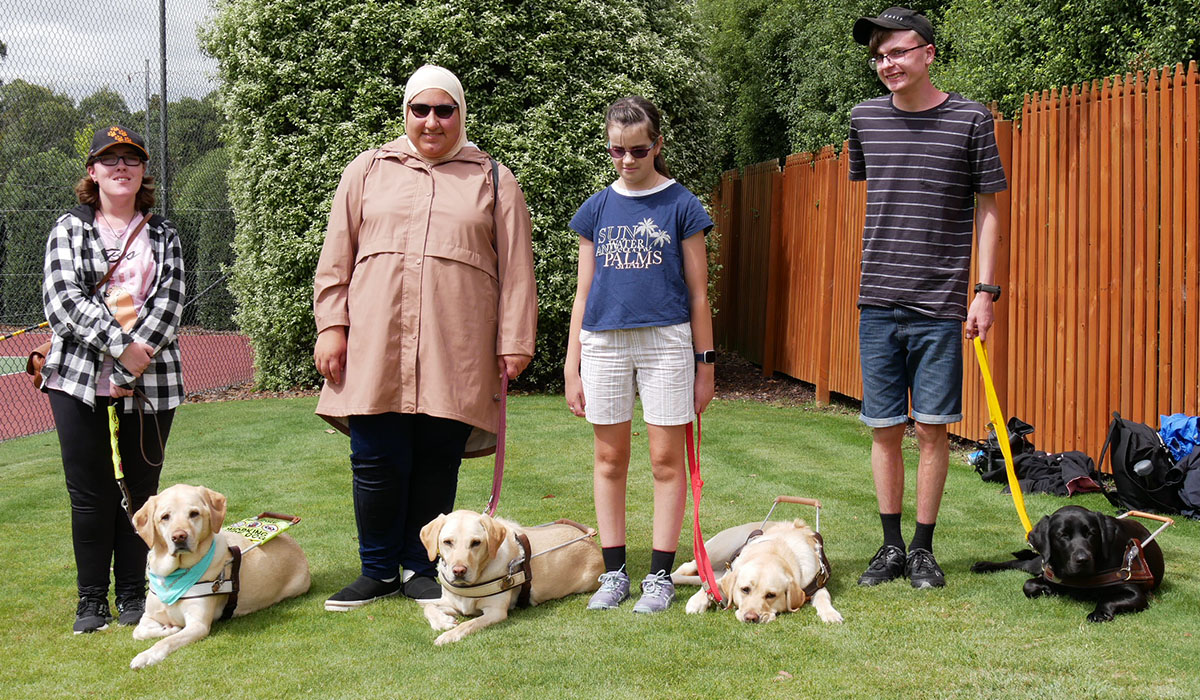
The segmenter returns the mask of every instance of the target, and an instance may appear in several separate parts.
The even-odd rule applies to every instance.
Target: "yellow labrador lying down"
[[[466,510],[459,510],[446,515],[441,515],[423,527],[420,534],[431,561],[438,560],[437,568],[443,591],[440,599],[425,604],[424,613],[432,628],[444,632],[434,641],[438,646],[457,641],[473,632],[506,619],[510,609],[518,604],[520,586],[482,597],[455,594],[453,590],[475,594],[502,587],[503,582],[489,586],[483,586],[510,574],[510,563],[522,558],[523,550],[517,535],[525,534],[532,550],[529,602],[531,606],[577,593],[595,591],[598,587],[598,578],[604,569],[599,547],[591,540],[585,539],[548,551],[581,536],[580,530],[568,523],[526,528],[514,522]],[[476,616],[459,625],[456,616]]]
[[[829,623],[842,623],[843,617],[832,605],[830,595],[824,584],[828,571],[822,575],[822,545],[813,530],[800,519],[789,521],[756,522],[728,529],[707,540],[706,545],[723,600],[736,609],[738,621],[767,623],[781,613],[798,611],[810,598],[820,620]],[[701,585],[695,560],[680,566],[671,576],[674,584]],[[703,613],[712,603],[703,588],[689,599],[685,610],[692,614]],[[761,526],[764,533],[747,542],[747,537]],[[725,570],[732,557],[732,569]]]
[[[181,569],[190,569],[209,559],[198,581],[216,582],[218,578],[229,579],[233,556],[228,547],[235,546],[245,551],[252,542],[240,534],[220,531],[226,512],[226,497],[210,489],[178,484],[150,498],[134,517],[134,527],[150,549],[147,560],[148,574],[167,578]],[[307,559],[297,543],[287,533],[279,536],[244,554],[240,566],[240,586],[232,616],[241,616],[267,607],[284,599],[304,594],[310,587],[310,574]],[[160,662],[169,654],[208,635],[212,622],[221,616],[231,595],[222,594],[193,597],[190,591],[168,606],[155,592],[153,586],[147,597],[145,613],[133,633],[134,640],[162,639],[132,659],[131,668],[140,669]]]

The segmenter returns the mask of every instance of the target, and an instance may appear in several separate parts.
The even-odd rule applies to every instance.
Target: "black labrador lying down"
[[[1077,506],[1066,506],[1040,520],[1029,535],[1029,543],[1035,551],[1014,552],[1014,560],[1003,562],[977,562],[970,569],[977,574],[1010,569],[1023,570],[1035,576],[1024,584],[1023,591],[1029,599],[1051,594],[1065,594],[1079,599],[1097,601],[1097,606],[1086,618],[1092,622],[1110,621],[1118,614],[1139,612],[1149,607],[1148,594],[1162,582],[1164,567],[1160,546],[1155,542],[1140,546],[1151,535],[1145,526],[1131,519],[1120,519]]]

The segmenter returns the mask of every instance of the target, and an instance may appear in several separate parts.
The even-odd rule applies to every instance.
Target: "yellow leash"
[[[1026,511],[1022,492],[1016,476],[1010,441],[1004,416],[1001,409],[991,374],[985,342],[977,336],[974,340],[974,345],[984,383],[990,418],[1005,461],[1008,483],[1014,504],[1028,538],[1032,526]]]
[[[107,408],[112,461],[114,473],[114,477],[122,495],[121,505],[131,523],[133,523],[132,498],[124,479],[123,466],[119,449],[119,422],[117,409],[115,405],[110,403]]]

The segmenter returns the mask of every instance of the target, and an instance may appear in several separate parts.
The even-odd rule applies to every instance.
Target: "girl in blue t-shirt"
[[[619,179],[582,204],[569,226],[580,235],[577,290],[572,312],[564,377],[569,410],[593,423],[595,506],[606,571],[600,578],[601,586],[589,601],[589,609],[613,609],[630,595],[630,579],[625,570],[625,512],[635,386],[641,397],[649,441],[654,488],[653,548],[649,573],[641,582],[642,594],[633,611],[651,613],[666,610],[675,595],[670,576],[686,503],[685,428],[708,404],[714,393],[712,320],[707,294],[707,261],[704,235],[714,224],[694,194],[671,179],[662,152],[661,118],[656,106],[638,95],[620,99],[609,107],[605,121],[609,151]]]

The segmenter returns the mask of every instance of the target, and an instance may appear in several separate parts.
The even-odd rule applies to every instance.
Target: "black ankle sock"
[[[905,544],[901,532],[901,513],[890,514],[880,513],[880,517],[883,529],[884,539],[884,544],[895,546],[902,550],[905,550]]]
[[[912,541],[910,544],[910,550],[918,548],[927,550],[932,553],[933,549],[932,541],[934,529],[937,523],[926,524],[918,521]]]
[[[626,545],[610,547],[602,547],[602,555],[606,571],[617,571],[623,568],[626,562]]]
[[[672,570],[675,557],[675,551],[666,552],[655,549],[652,552],[650,567],[650,573],[655,574],[660,571],[664,571],[669,574]]]

